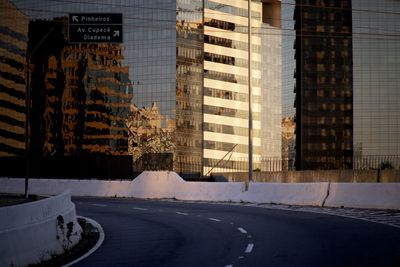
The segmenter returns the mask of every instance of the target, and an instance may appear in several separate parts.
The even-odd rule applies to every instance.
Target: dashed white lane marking
[[[214,218],[207,218],[212,221],[220,222],[221,220]]]
[[[149,209],[145,208],[141,208],[135,207],[131,209],[138,210],[144,210],[142,211],[147,210]]]
[[[185,216],[189,214],[187,213],[179,212],[175,212],[180,215],[185,215]]]
[[[247,245],[246,251],[245,249],[245,253],[251,253],[252,249],[253,251],[254,244],[250,243]]]
[[[233,267],[233,265],[227,265],[224,267]]]
[[[92,206],[103,207],[108,207],[108,205],[102,204],[91,204]]]
[[[245,234],[248,232],[246,230],[240,227],[238,228],[237,228],[241,233]]]

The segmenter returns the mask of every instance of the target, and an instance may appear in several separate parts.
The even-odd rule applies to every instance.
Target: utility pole
[[[252,182],[252,178],[253,172],[252,168],[253,166],[253,158],[252,135],[252,126],[253,128],[252,121],[252,74],[251,68],[252,50],[252,37],[251,39],[252,34],[251,13],[251,0],[248,0],[248,99],[249,107],[248,130],[248,150],[249,154],[248,159],[249,166],[248,167],[248,180],[246,184],[246,190],[247,190],[250,182]]]

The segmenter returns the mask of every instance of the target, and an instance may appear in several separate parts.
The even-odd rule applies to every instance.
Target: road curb
[[[101,225],[96,221],[87,217],[79,216],[77,216],[77,218],[81,218],[86,220],[88,222],[99,231],[99,238],[97,242],[93,248],[92,248],[86,253],[80,257],[62,266],[63,267],[68,267],[81,261],[89,256],[97,250],[102,244],[105,238],[105,234],[103,229]]]

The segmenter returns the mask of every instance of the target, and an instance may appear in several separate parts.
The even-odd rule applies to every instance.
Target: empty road
[[[264,266],[268,267],[289,266],[325,266],[352,266],[400,266],[400,229],[375,223],[341,217],[296,211],[290,211],[241,206],[129,199],[97,198],[80,198],[72,199],[76,205],[78,215],[89,217],[99,222],[103,227],[105,234],[105,242],[95,253],[73,266],[202,266]]]

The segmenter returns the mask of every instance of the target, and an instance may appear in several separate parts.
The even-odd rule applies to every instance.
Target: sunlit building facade
[[[204,14],[204,103],[204,137],[204,166],[206,174],[212,167],[217,167],[219,171],[229,171],[230,167],[235,164],[235,160],[240,160],[243,164],[242,168],[248,168],[243,162],[247,161],[249,152],[248,141],[249,98],[252,97],[253,136],[253,149],[254,163],[253,168],[259,168],[259,158],[261,154],[261,98],[262,94],[261,71],[261,50],[262,46],[260,32],[262,20],[262,6],[260,2],[252,2],[251,19],[252,30],[251,43],[252,58],[251,65],[251,73],[252,94],[249,96],[248,55],[249,44],[248,27],[248,1],[217,1],[205,1]],[[222,165],[216,165],[222,160]]]
[[[25,100],[26,94],[26,53],[27,49],[28,17],[7,0],[1,0],[0,3],[0,95],[0,157],[6,157],[25,156],[25,122],[26,118],[25,114],[26,104]],[[14,22],[18,19],[18,23]]]
[[[253,169],[260,169],[260,157],[280,153],[280,138],[275,138],[272,132],[280,131],[280,121],[267,116],[270,112],[277,116],[277,106],[280,102],[279,90],[280,42],[273,31],[279,31],[279,27],[262,21],[264,2],[251,1],[251,19],[252,33],[249,39],[248,1],[206,0],[151,0],[68,3],[59,4],[48,0],[34,2],[13,0],[16,8],[26,13],[30,20],[29,37],[29,50],[31,54],[31,113],[36,115],[30,117],[31,140],[30,153],[49,159],[63,157],[131,156],[135,171],[149,169],[143,163],[168,159],[168,169],[198,177],[214,171],[248,170],[249,145],[249,99],[252,103],[252,137]],[[68,14],[82,12],[123,13],[123,44],[94,43],[70,43],[68,39]],[[271,65],[270,69],[262,62],[265,56]],[[251,44],[251,61],[249,65],[249,40]],[[272,136],[265,143],[264,135]],[[262,130],[264,126],[268,128],[268,133]],[[276,126],[265,125],[276,122]],[[280,1],[264,1],[270,3]]]
[[[175,62],[174,73],[167,64],[164,68],[166,84],[154,85],[154,80],[149,79],[149,74],[141,70],[136,73],[133,102],[139,107],[150,107],[154,101],[165,118],[164,128],[167,120],[175,123],[176,128],[171,138],[176,146],[172,149],[174,160],[174,169],[179,172],[208,175],[210,171],[223,171],[237,169],[239,162],[242,169],[247,170],[248,149],[249,103],[248,73],[248,1],[191,1],[179,0],[163,2],[165,9],[176,9],[176,18],[164,13],[159,16],[165,18],[167,27],[163,26],[163,31],[168,31],[172,18],[175,24],[175,32],[162,33],[152,32],[149,40],[138,40],[138,44],[156,48],[160,43],[159,37],[164,38],[163,42],[166,55],[173,49],[176,53],[174,58],[168,58],[169,62]],[[252,23],[255,31],[252,37],[252,79],[253,121],[253,155],[258,158],[255,162],[256,169],[261,155],[261,95],[262,91],[261,74],[261,38],[259,33],[261,24],[262,4],[255,0],[252,4]],[[141,54],[137,54],[138,69],[144,60]],[[148,4],[148,8],[155,7],[156,1]],[[164,58],[154,58],[155,65]],[[156,96],[154,92],[160,93],[164,98]],[[175,87],[169,82],[176,79]],[[137,21],[135,25],[139,26],[141,22]],[[143,69],[148,67],[143,63]]]

